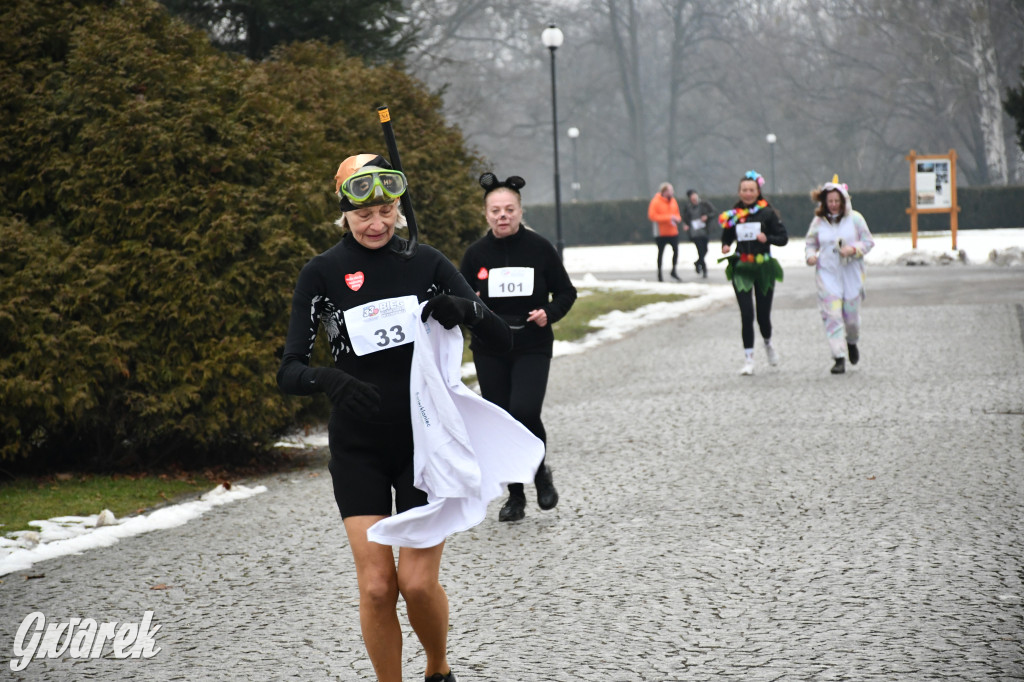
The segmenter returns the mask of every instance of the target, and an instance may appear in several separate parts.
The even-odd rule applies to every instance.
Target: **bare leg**
[[[447,658],[447,638],[449,623],[449,606],[447,596],[439,581],[439,572],[444,542],[434,547],[423,549],[401,548],[399,552],[398,575],[398,585],[406,604],[410,623],[424,648],[426,656],[425,676],[437,673],[447,674],[450,669]]]
[[[398,581],[394,555],[392,547],[371,542],[367,539],[366,530],[384,516],[351,516],[343,520],[355,562],[359,592],[359,608],[361,628],[365,646],[379,682],[402,682],[401,660],[402,634],[397,615]]]

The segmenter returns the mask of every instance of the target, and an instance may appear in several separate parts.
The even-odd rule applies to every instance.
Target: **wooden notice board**
[[[912,247],[917,249],[918,215],[930,213],[950,213],[950,219],[953,251],[957,249],[957,235],[959,207],[957,201],[956,168],[957,154],[952,148],[946,155],[917,155],[913,149],[906,158],[909,162],[910,172],[910,208],[905,210],[910,216],[911,225]]]

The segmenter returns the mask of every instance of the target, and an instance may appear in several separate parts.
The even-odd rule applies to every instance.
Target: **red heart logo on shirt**
[[[364,282],[365,277],[363,271],[358,271],[358,272],[347,274],[344,277],[346,283],[351,290],[356,291],[360,289]]]
[[[488,279],[488,275],[489,275],[488,271],[485,267],[481,267],[478,273],[477,278],[480,280],[484,280]]]

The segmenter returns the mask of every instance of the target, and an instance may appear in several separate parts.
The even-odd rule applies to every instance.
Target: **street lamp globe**
[[[766,140],[769,146],[770,158],[770,168],[771,190],[774,194],[776,192],[775,171],[774,148],[775,144],[777,141],[777,136],[773,133],[768,133],[766,136]]]
[[[570,127],[567,132],[567,134],[570,138],[575,139],[579,137],[580,133],[579,129],[576,127]]]
[[[542,33],[542,41],[545,47],[551,50],[555,50],[562,45],[564,37],[562,31],[553,24],[550,24]]]

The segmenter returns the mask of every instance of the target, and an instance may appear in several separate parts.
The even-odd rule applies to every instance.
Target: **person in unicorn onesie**
[[[847,185],[838,183],[838,176],[834,176],[832,180],[812,192],[811,197],[817,204],[805,241],[805,253],[807,265],[816,267],[816,281],[819,307],[834,364],[830,371],[834,374],[845,374],[847,358],[852,366],[860,360],[859,346],[861,323],[860,307],[865,295],[864,281],[866,272],[864,258],[875,244],[864,217],[853,209]]]

